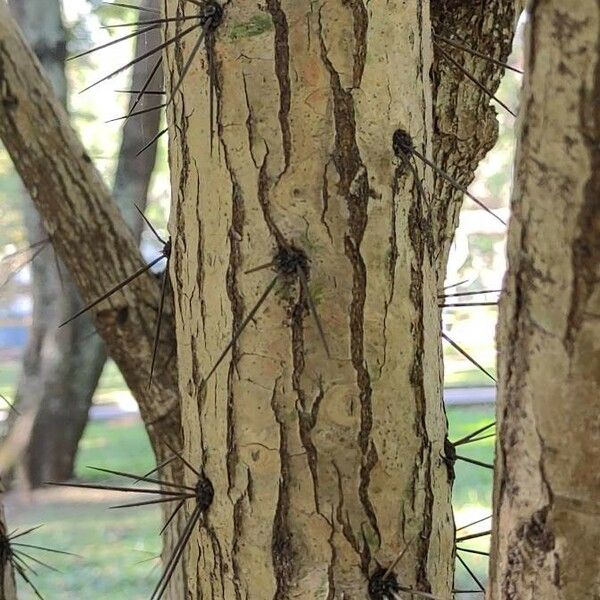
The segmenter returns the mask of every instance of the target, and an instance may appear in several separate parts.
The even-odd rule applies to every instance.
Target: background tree
[[[68,273],[59,271],[59,265],[51,247],[32,262],[33,320],[16,397],[16,401],[29,426],[19,423],[14,427],[3,452],[2,469],[7,470],[27,444],[24,474],[29,484],[35,487],[48,480],[63,481],[71,477],[78,444],[86,424],[94,392],[106,361],[106,351],[102,339],[94,334],[90,316],[85,315],[62,328],[57,327],[82,307],[79,294]],[[142,220],[134,205],[144,209],[156,155],[155,145],[138,157],[137,153],[146,143],[146,136],[153,137],[158,131],[160,111],[152,111],[125,122],[113,192],[113,196],[139,241],[142,229]],[[66,46],[66,31],[62,21],[60,0],[11,0],[10,5],[23,32],[49,77],[58,96],[65,105],[67,101],[67,84],[65,74]],[[24,199],[26,225],[30,245],[45,239],[46,233],[35,209],[28,199]],[[152,31],[139,38],[135,52],[140,55],[147,46],[159,43],[160,32]],[[146,64],[140,63],[132,74],[132,88],[142,85],[146,75]],[[159,0],[144,0],[142,6],[150,10],[158,10]],[[161,99],[150,97],[144,107],[157,106]],[[161,80],[161,71],[155,78]]]
[[[431,157],[431,141],[444,133],[447,146],[438,148],[448,169],[466,180],[491,135],[474,118],[476,111],[487,112],[478,88],[458,85],[462,72],[435,64],[440,83],[432,90],[431,23],[428,12],[402,4],[325,3],[310,9],[302,3],[272,1],[263,8],[231,3],[214,37],[207,36],[208,57],[199,53],[186,73],[195,40],[192,34],[168,54],[171,89],[178,90],[170,109],[173,255],[171,271],[175,294],[180,385],[187,456],[207,473],[215,488],[215,499],[185,561],[185,570],[197,587],[194,597],[363,598],[378,563],[387,567],[404,547],[410,545],[398,570],[406,586],[447,595],[452,580],[453,532],[449,503],[449,476],[443,457],[446,430],[441,401],[440,322],[436,299],[445,270],[444,259],[455,222],[455,194],[447,191],[442,200],[422,195],[407,165],[411,152],[396,164],[391,140],[398,129],[405,130],[421,153]],[[494,5],[489,25],[506,36],[514,21],[513,7]],[[457,5],[456,19],[486,31],[478,11]],[[210,84],[215,81],[219,99],[213,135]],[[271,286],[275,286],[247,330],[235,338]],[[189,5],[169,1],[167,15],[190,12]],[[433,189],[432,173],[417,166],[426,190]],[[248,273],[254,266],[272,261],[272,272]],[[214,373],[223,351],[234,337],[233,349]],[[167,38],[188,26],[170,25]],[[315,321],[320,318],[331,356]],[[503,37],[504,53],[511,39]],[[462,149],[457,139],[470,140]],[[487,66],[491,79],[498,72]]]
[[[549,0],[529,3],[526,69],[509,241],[509,267],[498,327],[500,388],[497,409],[499,423],[494,494],[495,529],[492,541],[490,598],[496,600],[523,599],[571,600],[600,596],[600,513],[600,477],[594,465],[600,464],[600,378],[600,200],[600,155],[597,143],[600,132],[599,96],[600,92],[600,14],[596,3],[581,1],[570,3],[567,14],[561,2]]]

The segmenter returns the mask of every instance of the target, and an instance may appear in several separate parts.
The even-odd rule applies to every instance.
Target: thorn
[[[470,355],[449,337],[446,333],[442,332],[442,337],[454,348],[474,365],[490,378],[495,384],[498,381],[482,366]]]

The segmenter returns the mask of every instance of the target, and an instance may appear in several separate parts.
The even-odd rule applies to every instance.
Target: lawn
[[[160,511],[153,508],[138,508],[134,510],[107,510],[109,505],[122,501],[118,493],[101,493],[59,488],[37,492],[28,497],[9,493],[5,500],[7,517],[10,527],[22,530],[43,523],[43,527],[28,536],[28,543],[61,549],[80,554],[82,558],[53,555],[42,557],[63,572],[57,573],[40,568],[35,581],[45,598],[105,600],[140,600],[148,598],[159,573],[157,560],[153,560],[160,550],[158,532],[160,528]],[[88,426],[81,444],[76,470],[78,477],[91,481],[105,480],[101,473],[86,469],[86,465],[104,466],[111,469],[142,473],[152,468],[153,460],[144,428],[135,417],[114,421],[95,421]],[[457,461],[454,499],[457,527],[471,522],[489,512],[491,488],[491,471]],[[450,438],[455,440],[490,422],[493,417],[493,407],[453,407],[448,410]],[[493,438],[460,447],[464,454],[483,461],[492,461]],[[483,579],[486,569],[484,559],[468,554],[465,558]],[[474,586],[460,565],[457,569],[457,588],[471,590]],[[20,599],[34,600],[35,596],[20,583]],[[488,538],[469,547],[483,549]],[[469,595],[460,595],[461,599],[467,600]]]

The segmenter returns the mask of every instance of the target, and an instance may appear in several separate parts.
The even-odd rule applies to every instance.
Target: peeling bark
[[[597,142],[600,135],[599,95],[600,91],[600,12],[598,3],[578,0],[565,5],[557,0],[535,0],[529,3],[526,70],[508,249],[509,269],[501,305],[498,333],[501,351],[499,362],[498,435],[494,500],[495,524],[492,543],[490,598],[497,600],[571,600],[600,597],[600,478],[597,466],[600,462],[600,201],[600,153]]]

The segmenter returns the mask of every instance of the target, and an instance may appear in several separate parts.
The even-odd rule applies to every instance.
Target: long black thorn
[[[125,122],[134,112],[137,107],[150,84],[153,78],[159,69],[162,63],[163,59],[161,55],[157,60],[154,66],[151,70],[148,76],[144,82],[141,89],[134,100],[130,108],[126,117]]]
[[[254,317],[257,312],[265,301],[279,279],[279,274],[277,274],[267,287],[253,308],[244,320],[213,366],[208,374],[201,384],[203,388],[225,357],[229,351],[234,345],[246,327]]]
[[[467,188],[462,185],[434,163],[417,150],[413,148],[412,153],[418,157],[423,162],[431,168],[441,177],[462,193],[468,197],[489,214],[505,226],[506,226],[506,222],[496,214],[480,200],[470,192]]]
[[[166,257],[162,254],[148,264],[140,268],[133,274],[113,287],[107,292],[92,302],[87,305],[58,327],[62,327],[96,306],[104,300],[108,298],[140,276],[151,269],[151,268]]]
[[[149,113],[158,110],[160,110],[168,105],[165,103],[160,104],[160,105],[148,108],[133,112],[130,114],[117,117],[110,119],[105,122],[107,124],[122,120],[124,120],[134,116],[137,116]],[[107,157],[111,159],[114,157]]]
[[[143,90],[125,89],[119,89],[114,91],[117,93],[129,94],[156,95],[164,95],[166,92],[163,90],[149,90],[141,91]]]
[[[150,229],[159,242],[164,246],[168,243],[160,236],[155,228],[150,221],[145,215],[138,205],[134,202],[134,206],[144,221]]]
[[[434,40],[434,44],[443,56],[457,68],[473,83],[485,94],[491,99],[498,103],[501,106],[510,114],[516,118],[516,114],[492,92],[487,88],[463,66],[449,54]]]
[[[19,561],[19,565],[20,563],[26,571],[30,571],[34,576],[38,575],[37,571],[26,561],[24,557],[17,553],[12,552],[11,561],[14,567],[14,561]]]
[[[159,10],[147,8],[129,4],[117,2],[103,2],[104,5],[109,6],[115,6],[123,8],[127,8],[140,11],[141,12],[147,12],[152,14],[156,14],[160,15],[161,14]]]
[[[179,22],[189,20],[198,20],[198,15],[191,16],[173,17],[152,19],[136,21],[136,22],[119,23],[111,25],[106,25],[99,28],[101,29],[107,29],[131,27],[136,27],[148,25],[159,25],[172,22]]]
[[[29,265],[32,264],[45,248],[43,247],[38,247],[28,259],[20,265],[11,271],[5,279],[0,285],[0,290],[4,287],[24,268]]]
[[[456,460],[461,460],[468,463],[485,468],[492,470],[494,469],[494,465],[480,461],[460,455],[456,455]]]
[[[332,358],[323,327],[314,302],[312,295],[310,291],[306,274],[302,268],[298,266],[297,271],[302,287],[307,298],[308,305],[316,325],[328,358]]]
[[[411,596],[415,596],[425,598],[432,600],[441,600],[441,598],[430,593],[417,590],[409,587],[399,586],[399,589],[401,592],[410,594]],[[401,596],[395,593],[394,594],[396,600],[402,600]]]
[[[466,292],[462,292],[447,294],[441,294],[437,297],[441,299],[447,298],[454,297],[462,297],[480,295],[484,294],[497,293],[501,293],[502,289],[492,289],[490,290],[481,290]]]
[[[185,498],[181,500],[180,500],[179,504],[178,504],[164,524],[159,533],[160,537],[168,527],[173,520],[177,514],[185,504],[186,498]]]
[[[190,469],[198,478],[202,478],[202,474],[189,463],[185,458],[182,453],[178,452],[173,448],[166,442],[163,442],[168,449],[178,458],[182,461],[182,463]]]
[[[468,353],[448,336],[446,333],[442,332],[442,337],[454,348],[474,365],[490,378],[495,384],[497,381],[493,375],[492,375],[481,365]]]
[[[37,525],[17,534],[16,532],[17,530],[9,537],[8,536],[8,540],[12,543],[12,541],[30,533],[39,529],[43,527],[45,525],[41,524],[43,525]]]
[[[0,259],[0,263],[9,260],[34,249],[41,245],[43,245],[50,242],[50,238],[45,238],[43,239],[28,245],[27,247],[13,252],[5,256]]]
[[[492,433],[487,435],[479,437],[473,438],[463,443],[467,444],[468,443],[472,443],[482,441],[496,436],[496,433]]]
[[[470,441],[473,437],[477,436],[486,431],[490,429],[496,425],[496,421],[494,421],[474,431],[453,443],[455,447],[462,445]]]
[[[457,553],[456,557],[465,569],[475,582],[480,589],[485,592],[485,588],[464,560]]]
[[[135,480],[135,484],[136,483],[143,480],[143,478],[147,477],[155,473],[156,473],[176,460],[177,456],[171,456],[163,461],[155,467],[140,477]]]
[[[21,550],[13,550],[13,554],[18,555],[22,557],[25,557],[30,560],[39,565],[44,567],[49,570],[59,573],[63,573],[60,570],[40,560]]]
[[[126,493],[131,493],[150,494],[170,496],[175,496],[179,497],[182,493],[173,491],[163,490],[129,487],[113,486],[97,484],[68,483],[54,482],[44,482],[48,485],[59,487],[79,488],[84,489],[101,490],[114,491]]]
[[[483,59],[487,61],[522,75],[524,71],[507,63],[496,59],[478,51],[463,43],[459,43],[455,41],[435,33],[434,32],[434,37],[449,45]]]
[[[153,25],[148,27],[147,27],[128,34],[96,47],[90,49],[75,55],[68,57],[67,60],[69,61],[77,59],[93,53],[97,51],[105,49],[114,45],[120,42],[142,35],[151,31],[158,28],[158,25]],[[89,88],[87,88],[81,91],[85,91]]]
[[[457,546],[455,550],[460,551],[467,553],[488,557],[491,556],[489,552],[482,551],[468,548],[460,547]]]
[[[400,157],[405,167],[408,167],[412,174],[414,182],[417,187],[417,191],[420,197],[422,202],[426,202],[426,197],[424,189],[419,175],[417,170],[415,166],[409,159],[406,155],[402,154]]]
[[[65,289],[66,289],[64,280],[58,256],[53,247],[51,250],[52,251],[53,259],[59,280],[61,288],[61,290],[64,294]]]
[[[456,532],[466,529],[481,523],[490,519],[492,519],[493,515],[489,515],[485,517],[475,521],[462,526],[456,529]]]
[[[114,505],[107,508],[111,509],[117,509],[139,507],[167,503],[180,501],[184,501],[189,498],[193,498],[195,496],[192,494],[185,495],[172,497],[162,499],[158,499],[147,501],[142,501],[133,503],[129,503],[118,505]]]
[[[25,547],[42,551],[58,554],[70,556],[80,558],[83,556],[73,553],[69,552],[41,546],[31,544],[19,542],[11,542],[11,546]]]
[[[159,132],[146,144],[136,153],[136,157],[139,157],[143,152],[149,148],[154,144],[164,135],[168,132],[168,128],[169,127],[165,128]]]
[[[497,301],[487,301],[485,302],[463,302],[447,304],[439,304],[438,307],[443,308],[471,307],[499,306]]]
[[[180,88],[186,75],[191,67],[194,58],[199,50],[209,28],[212,23],[212,19],[208,19],[205,25],[202,26],[202,30],[196,42],[193,47],[187,60],[183,67],[178,80],[170,94],[167,104],[170,104],[173,100],[175,95]]]
[[[410,547],[414,540],[413,538],[407,542],[404,547],[397,555],[394,560],[389,566],[381,578],[382,582],[386,580],[392,572],[394,568],[398,565],[401,560]]]
[[[271,261],[250,269],[246,271],[244,271],[244,274],[250,274],[276,266],[277,262],[278,261]]]
[[[85,88],[82,92],[84,92],[101,83],[113,77],[139,62],[151,56],[172,44],[175,43],[189,33],[201,25],[196,24],[191,27],[186,29],[158,45],[154,48],[134,59]],[[150,31],[158,26],[152,26],[139,31],[143,32]],[[131,34],[127,37],[132,37],[141,33],[139,32]]]
[[[140,479],[139,476],[133,474],[97,467],[87,466],[87,468],[100,472],[114,475],[137,481],[142,481],[146,483],[152,483],[166,487],[170,487],[181,490],[186,490],[195,493],[195,488],[181,484],[154,478],[146,477]],[[179,493],[185,493],[184,491]]]
[[[485,593],[480,590],[471,590],[453,589],[451,593],[456,595],[459,594],[478,594]]]
[[[166,291],[166,287],[169,279],[169,264],[170,260],[168,257],[167,260],[166,267],[162,274],[161,295],[160,294],[159,308],[156,321],[153,344],[153,348],[151,364],[148,383],[148,388],[151,386],[158,350],[164,307]]]
[[[16,415],[20,416],[21,413],[15,408],[14,404],[9,401],[3,394],[0,394],[0,398],[9,408],[9,410],[12,410]]]
[[[490,535],[491,535],[492,531],[491,530],[487,530],[485,531],[484,531],[472,534],[469,534],[456,538],[456,543],[458,543],[469,540],[476,539]]]
[[[199,508],[196,506],[181,536],[171,557],[168,562],[162,575],[149,600],[159,600],[164,593],[176,568],[186,546],[193,532],[194,528],[200,519],[201,514]]]
[[[453,288],[458,287],[468,282],[470,280],[463,280],[446,286],[442,289],[444,290]]]
[[[44,598],[28,576],[25,571],[20,565],[13,561],[13,566],[15,569],[32,590],[37,598],[40,600],[44,600]]]

